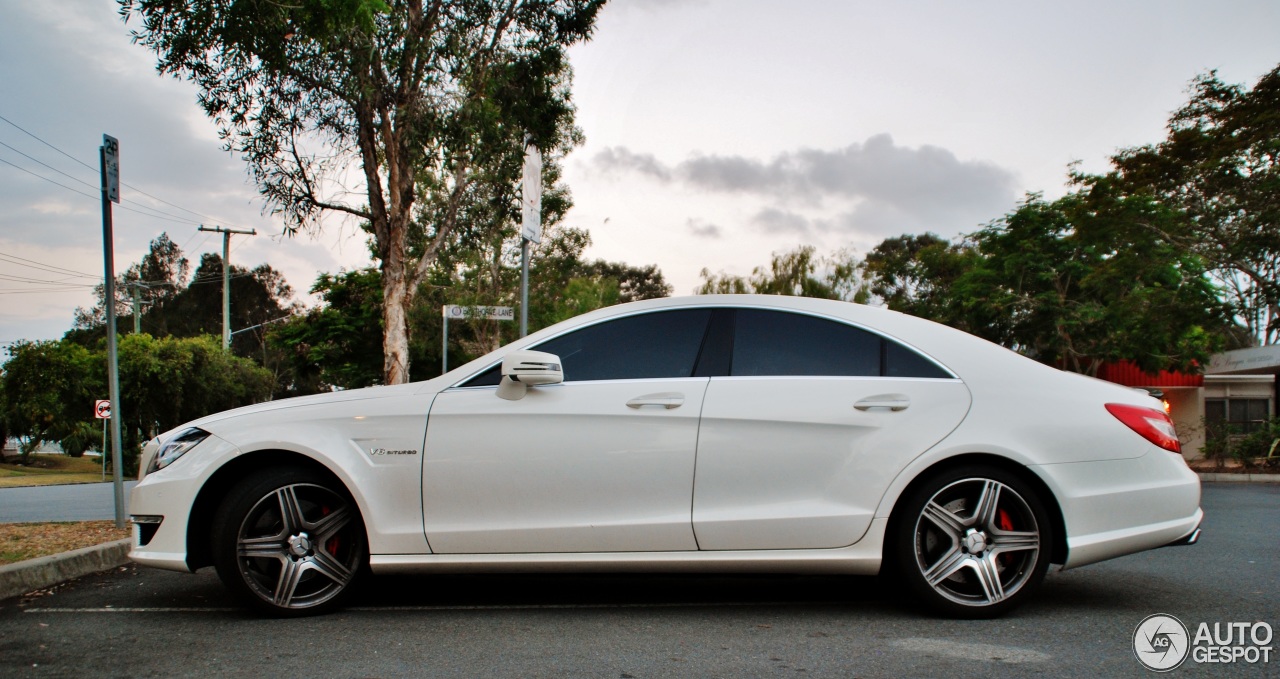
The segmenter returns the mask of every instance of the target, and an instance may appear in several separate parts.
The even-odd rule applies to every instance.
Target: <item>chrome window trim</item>
[[[881,376],[860,376],[864,379],[908,379],[931,380],[960,380],[958,376],[946,366],[928,353],[911,344],[887,335],[882,332],[848,320],[806,310],[799,310],[755,304],[717,304],[677,306],[658,309],[640,310],[630,313],[609,317],[569,329],[541,340],[538,345],[599,324],[646,314],[661,313],[669,311],[705,309],[713,311],[717,309],[751,309],[803,315],[834,322],[867,332],[887,341],[891,341],[908,348],[924,358],[950,376],[946,378],[900,378]],[[445,389],[497,388],[493,385],[465,386],[463,383],[501,364],[501,359],[475,371]],[[721,376],[750,378],[769,377],[792,378],[803,377],[860,377],[858,376],[797,376]],[[591,382],[628,381],[633,380],[597,380]],[[644,379],[685,379],[683,378],[640,378]],[[525,349],[536,350],[536,345],[531,345]]]

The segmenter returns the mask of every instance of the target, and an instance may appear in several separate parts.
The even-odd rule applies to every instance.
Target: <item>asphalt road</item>
[[[39,521],[68,521],[111,520],[115,518],[113,482],[95,483],[9,488],[0,488],[0,523],[34,522]],[[136,484],[137,480],[126,480],[124,484],[127,515],[128,492]]]
[[[825,577],[549,576],[485,576],[383,577],[370,579],[353,607],[330,616],[284,621],[258,618],[229,601],[215,574],[185,575],[130,567],[76,581],[43,595],[0,602],[0,677],[70,676],[587,677],[622,679],[629,677],[1155,677],[1135,661],[1131,639],[1140,620],[1156,612],[1176,615],[1195,632],[1198,623],[1263,622],[1280,626],[1280,485],[1207,485],[1204,492],[1205,534],[1197,546],[1158,550],[1051,575],[1033,603],[995,622],[931,619],[907,606],[876,578]],[[1188,660],[1170,676],[1280,676],[1280,657],[1267,664],[1204,665]]]

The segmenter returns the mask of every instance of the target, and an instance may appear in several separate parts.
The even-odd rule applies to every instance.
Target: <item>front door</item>
[[[691,377],[711,312],[700,308],[637,314],[578,329],[530,348],[559,355],[566,379],[563,384],[532,388],[520,401],[498,399],[492,386],[464,386],[443,391],[432,405],[428,423],[423,484],[423,508],[427,539],[434,553],[538,553],[696,550],[691,517],[694,470],[700,412],[709,378]],[[485,383],[484,375],[468,384]]]

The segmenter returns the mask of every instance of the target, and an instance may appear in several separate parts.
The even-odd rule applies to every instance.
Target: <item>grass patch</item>
[[[96,545],[130,537],[130,528],[117,529],[113,521],[87,521],[83,522],[55,522],[0,524],[0,565],[4,565]]]
[[[0,488],[26,486],[52,485],[102,482],[102,473],[99,458],[84,457],[76,458],[58,454],[36,454],[31,456],[31,462],[26,465],[18,465],[16,457],[7,457],[0,465]]]

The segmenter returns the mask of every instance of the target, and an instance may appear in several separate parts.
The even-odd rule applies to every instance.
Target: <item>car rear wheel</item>
[[[893,544],[895,565],[909,590],[928,606],[945,615],[963,618],[986,618],[998,616],[1021,604],[1040,584],[1049,565],[1052,540],[1052,526],[1043,505],[1031,486],[1014,475],[994,467],[960,467],[928,478],[905,497],[900,514],[895,514]]]
[[[214,560],[220,578],[253,606],[272,615],[285,617],[323,613],[339,605],[368,561],[364,527],[357,507],[339,483],[310,470],[285,467],[264,470],[246,479],[229,493],[215,518],[213,529]]]

